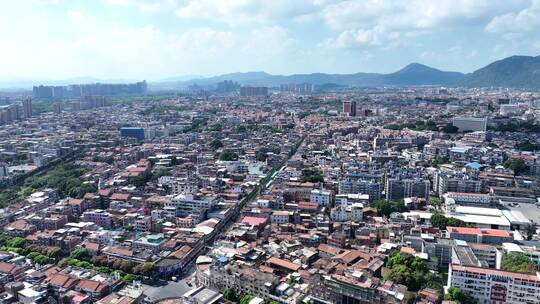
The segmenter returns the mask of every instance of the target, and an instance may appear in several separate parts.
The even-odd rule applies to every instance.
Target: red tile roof
[[[46,281],[51,285],[55,286],[56,287],[70,289],[74,287],[80,279],[63,274],[60,274],[56,273],[58,274],[53,274],[47,277]]]
[[[254,226],[266,225],[267,222],[267,218],[255,217],[250,216],[246,216],[242,219],[242,223],[243,223]]]
[[[131,196],[130,194],[118,193],[114,193],[111,198],[111,199],[116,200],[129,200]]]
[[[292,271],[297,271],[300,269],[300,265],[293,263],[287,260],[271,257],[266,262],[267,264],[272,265],[278,266]]]
[[[30,229],[31,226],[33,226],[26,221],[26,220],[21,219],[16,221],[15,221],[7,225],[6,227],[13,230],[23,230]]]
[[[17,268],[15,265],[4,262],[0,262],[0,273],[11,274],[15,272],[16,272]]]
[[[465,234],[484,235],[489,236],[506,237],[510,237],[512,236],[511,232],[503,230],[493,229],[467,228],[469,227],[447,227],[448,232],[452,233]]]
[[[107,290],[109,286],[100,282],[92,280],[82,280],[78,283],[77,287],[83,290],[91,292],[103,293]]]
[[[512,155],[511,158],[516,159],[522,159],[532,161],[536,160],[535,159],[535,157],[531,155]]]
[[[299,209],[310,210],[316,210],[318,209],[318,205],[317,203],[305,202],[300,202],[298,203],[298,207]]]
[[[98,195],[102,196],[106,196],[107,197],[111,195],[112,193],[113,192],[109,189],[103,189],[98,191]]]

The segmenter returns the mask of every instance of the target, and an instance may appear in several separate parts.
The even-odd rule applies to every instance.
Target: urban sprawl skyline
[[[0,304],[540,304],[540,35],[540,0],[498,1],[282,0],[113,0],[99,1],[21,0],[0,2],[0,163]]]

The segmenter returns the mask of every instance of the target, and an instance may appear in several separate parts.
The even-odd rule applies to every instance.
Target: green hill
[[[505,87],[528,88],[540,88],[540,56],[535,57],[529,56],[513,56],[500,60],[496,61],[472,73],[466,75],[457,81],[456,85],[468,87]]]

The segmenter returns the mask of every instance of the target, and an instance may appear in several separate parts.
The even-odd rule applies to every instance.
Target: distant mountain
[[[464,75],[458,72],[446,72],[418,63],[411,63],[399,71],[389,74],[383,76],[383,83],[390,85],[448,85],[454,83]]]
[[[194,79],[200,79],[205,77],[198,75],[184,75],[182,76],[170,77],[158,80],[158,81],[155,82],[165,82],[163,83],[170,82],[175,82],[186,81]]]
[[[328,84],[329,83],[340,85],[363,86],[372,86],[391,85],[396,86],[419,85],[451,85],[464,75],[457,72],[447,72],[436,69],[417,63],[413,63],[398,71],[390,74],[367,73],[339,74],[314,73],[310,74],[273,75],[263,72],[234,73],[205,78],[194,79],[178,83],[179,87],[184,87],[195,84],[203,86],[212,86],[224,80],[232,80],[244,85],[278,86],[281,84],[295,84],[308,83],[316,85]]]
[[[284,75],[272,75],[262,71],[238,73],[233,73],[210,77],[191,75],[167,78],[159,81],[149,82],[149,90],[175,90],[196,84],[204,87],[213,88],[218,83],[225,80],[231,80],[244,85],[267,86],[277,87],[281,84],[297,84],[308,83],[321,86],[331,84],[335,86],[410,86],[432,85],[476,87],[504,87],[527,88],[540,88],[540,56],[535,57],[529,56],[512,56],[492,63],[472,73],[464,74],[457,72],[442,71],[419,63],[412,63],[400,70],[389,74],[371,73],[335,74],[319,73]],[[129,80],[103,80],[87,77],[74,78],[66,80],[58,80],[30,79],[11,77],[0,78],[0,88],[5,89],[31,90],[32,86],[41,84],[52,85],[58,85],[101,82],[107,83],[134,82]]]
[[[310,83],[316,85],[331,84],[349,86],[411,86],[431,85],[477,87],[540,88],[540,56],[512,56],[492,63],[469,74],[464,74],[457,72],[442,71],[419,63],[411,63],[402,69],[390,74],[366,73],[344,74],[330,74],[320,73],[284,75],[273,75],[263,72],[235,73],[206,78],[196,79],[177,83],[178,88],[194,84],[205,86],[213,86],[217,83],[224,80],[232,80],[244,85],[278,86],[282,84],[291,84]]]
[[[459,80],[456,84],[460,86],[473,87],[506,87],[529,88],[540,88],[540,56],[535,57],[529,56],[513,56],[496,61],[472,73],[466,75]]]

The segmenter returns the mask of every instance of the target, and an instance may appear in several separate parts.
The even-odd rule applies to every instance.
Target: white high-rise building
[[[451,264],[449,267],[448,287],[456,287],[467,293],[477,300],[480,304],[503,303],[540,303],[540,273],[532,274],[518,273],[492,269]]]

